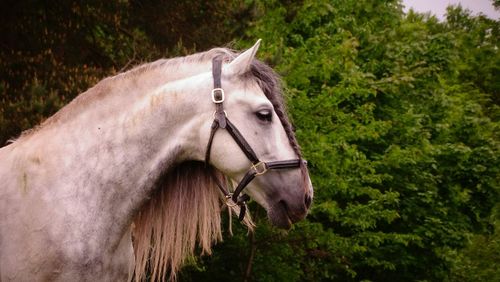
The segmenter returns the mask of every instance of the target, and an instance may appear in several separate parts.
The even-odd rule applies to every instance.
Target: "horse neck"
[[[63,109],[62,117],[45,126],[34,134],[16,142],[17,151],[23,153],[17,162],[29,173],[28,185],[32,186],[30,191],[39,191],[54,198],[66,196],[56,203],[64,207],[71,206],[70,216],[71,220],[77,221],[83,229],[91,225],[95,229],[109,229],[112,225],[117,241],[142,204],[148,198],[161,175],[173,165],[186,159],[201,158],[203,149],[195,147],[200,139],[199,130],[204,122],[210,122],[203,112],[210,106],[209,92],[210,78],[209,72],[182,79],[174,80],[164,83],[158,81],[169,75],[157,70],[149,75],[145,74],[141,77],[131,77],[106,86],[111,92],[96,100],[83,102],[83,99],[93,99],[91,91],[76,99],[72,104],[85,103],[85,109]],[[52,173],[43,173],[36,167],[43,167],[43,171]],[[72,110],[78,114],[71,115]],[[202,101],[206,99],[206,107]],[[206,89],[198,85],[205,85]],[[68,120],[63,119],[66,114]]]

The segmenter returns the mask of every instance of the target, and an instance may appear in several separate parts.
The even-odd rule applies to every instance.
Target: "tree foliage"
[[[499,253],[498,213],[491,212],[500,201],[499,170],[499,90],[500,86],[499,21],[473,15],[460,7],[449,7],[446,22],[412,12],[404,15],[400,1],[337,0],[269,1],[151,1],[93,1],[60,3],[41,1],[5,1],[0,4],[2,42],[0,49],[0,142],[4,142],[49,116],[76,95],[103,77],[147,60],[205,49],[234,40],[243,49],[259,38],[264,39],[259,56],[275,67],[284,77],[289,108],[297,129],[297,135],[308,160],[315,191],[313,208],[308,218],[285,233],[268,226],[263,210],[253,203],[251,208],[258,224],[257,233],[249,235],[236,223],[234,235],[216,248],[213,256],[194,259],[181,275],[183,281],[468,281],[492,280],[498,277]]]
[[[242,241],[240,237],[225,244],[223,253],[232,258],[232,280],[242,276],[259,281],[438,281],[457,277],[464,273],[456,270],[474,266],[467,259],[470,252],[456,253],[471,241],[482,240],[472,234],[491,236],[493,229],[492,210],[499,201],[498,91],[499,85],[498,22],[481,17],[473,17],[460,7],[449,8],[447,22],[440,23],[435,18],[412,13],[404,15],[399,1],[344,1],[259,2],[260,14],[248,35],[250,39],[263,38],[265,58],[283,74],[287,87],[289,105],[301,144],[308,159],[316,191],[313,209],[307,221],[299,224],[286,236],[268,228],[259,228],[255,240]],[[209,257],[204,263],[209,270],[201,271],[205,280],[226,280],[215,270],[223,266]],[[246,272],[253,251],[252,274]],[[249,251],[241,257],[241,249]]]
[[[248,13],[247,6],[240,5],[235,1],[228,4],[224,1],[162,1],[158,0],[144,1],[37,1],[33,0],[17,1],[8,0],[0,2],[0,31],[2,35],[0,47],[0,144],[4,144],[8,139],[16,136],[23,130],[33,127],[52,114],[73,98],[105,77],[130,68],[143,62],[155,60],[163,56],[185,55],[194,52],[196,48],[206,49],[223,44],[231,40],[231,34],[238,32],[243,28],[244,23],[239,23],[239,19],[244,19]]]

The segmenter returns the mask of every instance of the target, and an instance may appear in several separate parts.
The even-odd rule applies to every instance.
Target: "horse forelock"
[[[250,77],[255,80],[273,106],[276,113],[283,127],[288,138],[289,143],[299,159],[302,159],[302,154],[301,149],[296,138],[293,126],[287,114],[286,104],[283,93],[283,89],[281,80],[278,74],[269,66],[258,60],[254,60],[251,65],[250,70]],[[303,187],[304,191],[307,191],[309,186],[308,171],[307,167],[304,162],[300,162],[300,168],[303,179]]]
[[[278,74],[269,66],[258,60],[254,60],[251,65],[250,72],[268,99],[272,104],[276,113],[279,118],[281,123],[284,128],[290,144],[298,157],[301,157],[301,150],[296,138],[293,127],[287,114],[286,105],[283,94],[283,89],[281,80]]]

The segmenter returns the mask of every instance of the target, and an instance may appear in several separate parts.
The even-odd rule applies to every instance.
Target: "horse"
[[[25,132],[0,149],[0,281],[131,281],[173,279],[184,262],[196,252],[210,254],[212,245],[222,240],[221,213],[226,208],[234,213],[251,229],[253,225],[250,215],[246,212],[246,202],[251,198],[265,209],[272,225],[286,229],[306,216],[312,202],[313,190],[309,175],[285,108],[280,78],[269,66],[255,58],[261,40],[252,47],[240,53],[224,48],[215,48],[205,52],[143,64],[128,71],[105,79],[78,96],[39,126]]]

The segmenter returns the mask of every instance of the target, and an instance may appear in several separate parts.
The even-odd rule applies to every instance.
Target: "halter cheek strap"
[[[222,61],[220,57],[215,57],[212,62],[212,72],[214,84],[214,88],[211,93],[213,102],[216,108],[214,115],[214,120],[211,127],[211,131],[206,150],[205,159],[206,164],[209,164],[210,160],[211,149],[215,134],[219,128],[228,130],[227,131],[243,152],[247,158],[251,161],[252,165],[237,186],[234,192],[230,193],[220,182],[214,175],[215,182],[226,198],[226,204],[231,205],[228,201],[232,199],[234,205],[240,205],[239,221],[243,220],[247,209],[245,204],[250,198],[247,194],[240,195],[246,186],[256,177],[265,174],[268,170],[275,169],[288,169],[299,168],[303,160],[299,159],[295,159],[280,161],[264,162],[259,160],[255,152],[251,147],[243,136],[238,130],[235,125],[230,122],[224,109],[223,104],[226,97],[221,85]]]

